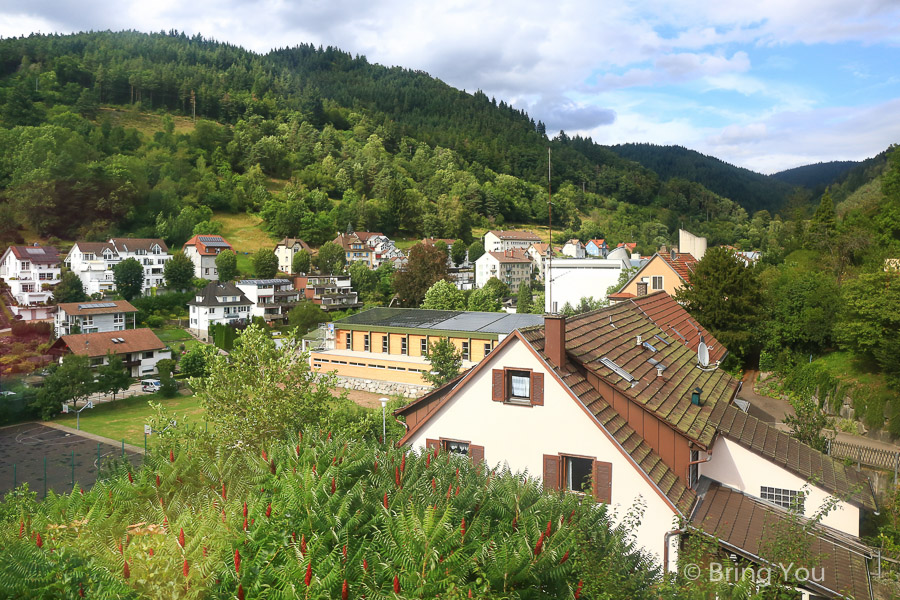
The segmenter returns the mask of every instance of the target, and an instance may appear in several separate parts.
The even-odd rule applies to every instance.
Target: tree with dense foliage
[[[420,243],[410,249],[406,268],[394,274],[394,288],[402,303],[406,306],[416,307],[422,303],[429,288],[437,281],[448,278],[447,257],[445,252],[433,245],[426,246]]]
[[[346,254],[342,246],[334,242],[327,242],[320,247],[316,258],[316,266],[321,273],[331,275],[340,273],[346,264]]]
[[[832,275],[819,271],[796,272],[790,269],[782,269],[777,279],[769,286],[767,291],[765,336],[764,349],[771,354],[783,352],[809,354],[819,354],[832,345],[834,328],[841,305],[840,288]]]
[[[462,239],[455,240],[450,249],[450,258],[456,266],[460,266],[466,259],[467,247],[465,243]]]
[[[492,294],[490,290],[483,288],[473,290],[469,295],[467,303],[467,310],[471,311],[486,312],[500,312],[502,308],[501,302]]]
[[[174,379],[174,374],[177,362],[173,359],[164,359],[158,361],[156,365],[160,382],[160,388],[159,393],[164,398],[172,398],[176,396],[178,391],[178,382]]]
[[[278,259],[273,249],[264,248],[257,251],[252,258],[252,262],[255,276],[260,279],[272,279],[278,274]]]
[[[307,353],[301,351],[301,340],[292,337],[284,338],[280,349],[262,328],[254,324],[248,327],[239,335],[229,356],[215,356],[211,362],[206,379],[191,379],[191,387],[200,398],[209,419],[214,424],[222,440],[234,447],[260,447],[266,442],[319,423],[327,412],[330,389],[335,385],[330,376],[323,376],[311,371]]]
[[[186,377],[197,378],[203,378],[208,376],[211,362],[217,351],[215,346],[202,344],[196,345],[184,354],[178,361],[178,368],[180,373]]]
[[[225,249],[216,256],[215,261],[216,268],[218,275],[218,281],[225,283],[233,280],[238,276],[237,260],[236,255],[233,251]]]
[[[496,277],[495,276],[489,278],[482,288],[490,295],[499,302],[510,296],[511,292],[509,286]]]
[[[125,367],[121,356],[107,352],[105,364],[100,365],[97,369],[96,386],[96,390],[103,393],[112,395],[114,401],[118,392],[128,389],[133,380],[129,372]]]
[[[516,312],[520,314],[532,313],[534,299],[533,298],[533,292],[530,283],[527,282],[520,284],[517,294],[517,299]]]
[[[476,240],[469,245],[468,250],[468,255],[469,261],[473,263],[485,253],[485,249],[482,242],[480,240]]]
[[[443,385],[459,375],[462,367],[462,354],[448,338],[441,338],[436,342],[429,344],[428,353],[426,359],[430,366],[430,370],[422,374],[423,378],[436,387]]]
[[[194,275],[194,264],[186,254],[181,250],[174,252],[172,258],[165,263],[164,268],[164,275],[167,287],[171,290],[176,290],[183,291],[191,288]]]
[[[690,277],[690,282],[682,287],[675,296],[699,323],[707,329],[733,354],[742,359],[746,358],[758,350],[762,295],[755,269],[747,266],[732,250],[722,247],[709,248],[702,260],[695,265]]]
[[[311,266],[311,257],[309,252],[305,250],[300,250],[293,255],[292,262],[292,274],[305,274],[310,272]]]
[[[421,307],[425,309],[446,310],[465,310],[466,304],[465,294],[460,290],[453,283],[448,280],[443,279],[436,282],[427,290],[423,303]]]
[[[288,323],[290,327],[296,329],[295,334],[298,336],[302,336],[309,332],[320,324],[329,320],[328,314],[322,309],[320,305],[308,300],[302,300],[288,312]]]
[[[78,402],[84,400],[95,391],[94,374],[90,366],[90,358],[84,355],[67,354],[63,358],[61,363],[52,369],[50,374],[45,378],[33,406],[40,411],[42,418],[49,419],[60,412],[62,405],[72,403],[73,408],[77,408]]]
[[[117,292],[126,300],[130,300],[135,297],[140,295],[142,291],[144,283],[144,269],[140,262],[134,258],[128,258],[113,266],[114,278]]]
[[[59,282],[53,290],[53,295],[54,301],[58,303],[81,302],[87,299],[83,283],[78,275],[71,271],[65,270],[62,274]]]

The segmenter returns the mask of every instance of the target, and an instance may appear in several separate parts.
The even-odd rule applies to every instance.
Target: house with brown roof
[[[821,524],[851,539],[859,534],[860,513],[877,509],[868,478],[842,462],[815,451],[768,424],[752,418],[734,405],[740,383],[710,361],[703,364],[690,338],[678,336],[667,323],[687,324],[686,317],[665,311],[685,311],[675,302],[651,306],[647,300],[634,300],[570,318],[545,316],[544,325],[514,331],[480,363],[456,379],[395,412],[405,417],[408,430],[401,442],[417,448],[438,447],[508,468],[541,476],[546,488],[588,494],[610,505],[618,520],[635,505],[644,511],[634,532],[636,542],[668,568],[674,567],[680,541],[679,534],[670,534],[677,521],[688,523],[700,504],[702,476],[777,508],[800,498],[793,506],[809,517],[833,496],[840,498]],[[700,523],[684,535],[707,533]],[[716,349],[721,344],[710,335],[703,342]]]
[[[9,246],[0,257],[0,276],[9,287],[14,302],[10,307],[14,316],[23,320],[42,320],[52,318],[55,310],[52,304],[52,287],[59,283],[61,271],[61,262],[56,248],[35,244],[31,246]]]
[[[171,351],[148,327],[121,331],[65,335],[56,340],[49,350],[50,354],[58,355],[61,362],[63,355],[70,353],[89,357],[91,366],[95,368],[108,363],[108,355],[120,356],[131,377],[135,378],[158,374],[157,363],[161,360],[171,358]]]
[[[663,291],[674,296],[676,292],[689,282],[692,271],[698,261],[691,253],[681,253],[674,251],[668,252],[659,252],[653,255],[632,277],[618,292],[615,298],[611,294],[610,299],[615,300],[632,297],[642,296],[655,291]]]
[[[301,251],[305,251],[312,256],[312,250],[308,244],[303,240],[298,238],[288,238],[286,237],[276,244],[274,251],[278,260],[278,270],[283,273],[293,273],[293,259],[296,254]]]
[[[492,230],[485,233],[483,237],[483,243],[486,252],[505,252],[509,250],[526,250],[533,244],[542,242],[540,237],[531,231],[503,230]]]
[[[122,331],[130,327],[134,328],[137,309],[124,299],[114,301],[95,301],[58,304],[54,323],[56,337],[78,333],[93,333],[117,331]]]
[[[194,272],[195,277],[214,281],[218,280],[218,273],[215,260],[219,253],[226,250],[234,251],[233,247],[221,235],[211,235],[199,234],[194,236],[184,244],[183,249],[186,256],[191,259],[195,267]]]
[[[531,259],[534,265],[533,269],[538,280],[543,281],[547,266],[550,261],[551,253],[551,248],[549,243],[535,243],[530,246],[526,252]]]
[[[524,250],[507,250],[503,252],[486,252],[475,261],[475,286],[479,288],[484,286],[490,278],[495,277],[510,287],[510,292],[514,294],[518,291],[519,285],[530,281],[533,267],[531,256]]]
[[[584,244],[576,238],[574,238],[567,241],[563,247],[562,252],[563,255],[578,259],[582,259],[586,257],[586,253]]]

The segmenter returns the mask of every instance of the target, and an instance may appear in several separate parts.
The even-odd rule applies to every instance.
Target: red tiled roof
[[[227,249],[233,251],[233,247],[222,236],[206,234],[199,234],[194,236],[184,244],[183,248],[187,248],[189,246],[195,246],[199,254],[204,255],[213,256],[219,253],[213,247],[208,247],[206,242],[205,242],[199,238],[213,238],[218,242],[227,244]],[[219,246],[218,249],[221,251],[223,247]]]
[[[661,253],[657,254],[670,268],[678,274],[680,278],[686,282],[690,283],[690,275],[694,266],[698,261],[691,253]]]
[[[587,243],[589,243],[593,242],[598,248],[602,246],[605,242],[605,239],[592,239]]]
[[[491,233],[502,240],[521,240],[525,241],[530,240],[540,241],[540,237],[534,233],[530,231],[504,230],[499,231],[493,230],[488,232]]]
[[[609,294],[607,297],[612,300],[625,300],[636,297],[634,294],[626,292],[616,292],[618,293]]]
[[[629,250],[629,251],[633,251],[636,247],[637,243],[628,243],[622,242],[618,244],[617,243],[617,248],[625,248]]]
[[[729,351],[709,332],[695,320],[669,295],[663,291],[659,291],[643,296],[637,297],[631,296],[636,306],[661,329],[670,333],[674,333],[676,338],[690,349],[697,351],[701,336],[708,349],[711,362],[722,360]]]
[[[75,354],[97,357],[105,356],[108,350],[115,355],[161,349],[165,346],[149,327],[139,329],[83,334],[76,334],[63,336],[54,343],[54,347],[59,349],[65,347]],[[124,339],[123,343],[114,343],[112,339]]]

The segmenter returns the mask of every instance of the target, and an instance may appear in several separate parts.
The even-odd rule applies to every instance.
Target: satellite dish
[[[700,342],[698,346],[698,361],[701,367],[707,367],[709,364],[709,351],[707,346],[704,342]]]

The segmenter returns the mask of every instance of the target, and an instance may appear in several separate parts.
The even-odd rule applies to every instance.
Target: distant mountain
[[[800,186],[812,189],[822,186],[826,186],[834,182],[840,177],[861,163],[857,161],[829,161],[798,167],[775,173],[769,177],[794,186]]]
[[[777,211],[782,207],[791,191],[791,185],[787,183],[744,168],[737,167],[721,160],[680,146],[665,146],[650,144],[624,144],[609,147],[622,158],[634,161],[657,173],[662,180],[677,178],[698,182],[713,192],[737,202],[751,214],[759,210]]]

